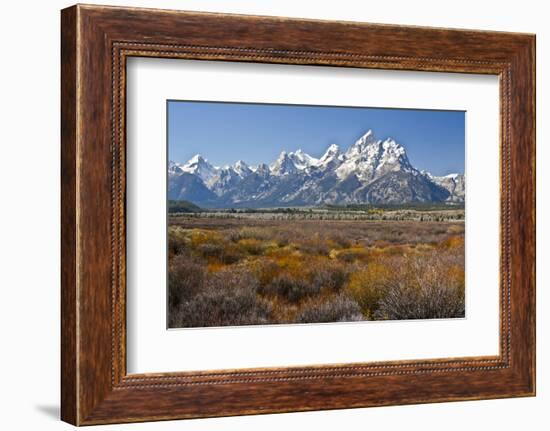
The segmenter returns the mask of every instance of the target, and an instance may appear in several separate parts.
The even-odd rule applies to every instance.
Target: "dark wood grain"
[[[76,43],[76,8],[67,9],[62,15],[61,28],[61,183],[61,253],[62,257],[61,276],[62,287],[61,294],[61,415],[63,420],[72,423],[78,423],[77,368],[77,301],[76,291],[77,287],[76,274],[76,214],[77,210],[76,195],[76,109],[77,102],[76,93],[77,82],[76,65],[77,60]]]
[[[197,417],[342,408],[534,395],[535,388],[535,196],[534,87],[535,39],[533,35],[321,21],[92,6],[76,6],[62,11],[62,419],[76,425]],[[126,58],[137,56],[352,67],[496,74],[501,82],[501,345],[500,354],[495,357],[444,358],[431,360],[258,369],[127,375],[125,363],[125,192],[125,141]]]

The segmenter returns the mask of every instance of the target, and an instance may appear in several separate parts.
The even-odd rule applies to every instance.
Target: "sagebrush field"
[[[309,210],[299,211],[251,212],[171,213],[169,217],[168,239],[169,291],[169,328],[238,325],[277,324],[444,318],[459,318],[465,315],[464,231],[463,210],[411,209],[407,210],[336,211],[329,209],[319,212]]]

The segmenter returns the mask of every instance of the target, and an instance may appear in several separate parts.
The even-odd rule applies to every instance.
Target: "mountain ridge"
[[[436,176],[413,167],[408,158],[405,147],[391,138],[377,139],[370,128],[344,152],[335,144],[330,145],[321,157],[316,158],[299,149],[294,151],[282,151],[276,160],[269,164],[263,163],[253,167],[240,160],[231,165],[216,167],[198,153],[185,163],[168,161],[168,198],[172,200],[184,199],[205,207],[217,207],[221,208],[244,207],[305,206],[332,204],[398,204],[432,202],[442,202],[457,203],[464,202],[465,192],[465,174],[456,173],[443,176]]]

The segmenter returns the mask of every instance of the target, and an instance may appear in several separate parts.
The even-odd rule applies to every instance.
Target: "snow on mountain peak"
[[[457,173],[453,173],[446,175],[443,177],[452,179],[456,179],[462,174]]]
[[[349,147],[345,154],[347,158],[352,158],[357,157],[366,152],[366,151],[371,153],[377,150],[373,146],[373,144],[377,144],[381,141],[376,141],[373,133],[370,128],[366,133],[361,136],[351,147]]]
[[[414,170],[410,164],[404,147],[391,138],[388,138],[383,141],[375,139],[371,130],[369,130],[347,150],[343,157],[344,161],[336,170],[337,176],[341,179],[347,178],[354,173],[361,181],[371,181],[389,172],[398,171],[412,172]]]
[[[200,163],[207,163],[207,160],[203,158],[200,154],[195,154],[191,159],[190,158],[186,164],[187,165],[188,165]]]
[[[373,199],[387,199],[386,195],[376,198],[376,193],[382,193],[390,180],[399,182],[399,187],[415,187],[415,193],[421,193],[415,199],[421,201],[432,199],[442,199],[452,202],[463,202],[465,193],[465,178],[463,174],[451,174],[444,176],[433,176],[429,172],[416,170],[409,162],[405,148],[392,138],[376,139],[373,133],[370,129],[343,152],[336,144],[331,144],[320,158],[315,158],[300,149],[290,152],[282,151],[274,162],[269,165],[262,163],[252,167],[240,160],[221,168],[215,167],[199,154],[195,155],[184,164],[170,161],[168,165],[169,183],[174,184],[187,184],[185,173],[190,173],[202,180],[204,190],[220,198],[220,204],[227,205],[263,199],[269,203],[306,202],[310,203],[329,202],[352,202],[371,199],[371,195],[358,195],[369,187],[376,192]],[[408,199],[407,190],[400,192],[398,190],[392,199],[402,200]],[[425,196],[426,190],[430,191],[431,195]],[[212,199],[212,195],[207,195],[205,199]]]
[[[334,162],[341,156],[341,152],[339,146],[335,144],[331,144],[327,149],[316,165],[324,168],[330,165],[334,165]]]
[[[277,175],[282,175],[294,173],[297,171],[297,168],[292,160],[290,156],[287,152],[283,150],[280,154],[277,160],[270,165],[270,169],[272,174]]]
[[[387,138],[382,144],[383,148],[386,150],[390,151],[394,151],[398,153],[403,154],[405,153],[405,150],[403,146],[399,144],[392,138]]]
[[[356,142],[356,144],[364,144],[375,141],[374,140],[374,134],[372,130],[370,129],[360,137]]]
[[[289,153],[288,155],[291,160],[294,164],[298,170],[303,170],[308,168],[317,164],[319,160],[311,156],[299,148],[297,151]]]
[[[336,144],[331,144],[327,149],[324,154],[321,158],[320,160],[325,160],[332,157],[339,155],[340,151],[340,149],[338,145]]]
[[[232,167],[235,172],[240,176],[242,177],[246,176],[252,172],[252,169],[242,160],[238,160]]]
[[[235,162],[234,167],[237,168],[241,169],[244,168],[248,168],[248,165],[242,160],[237,160],[239,161]]]
[[[178,163],[170,160],[168,163],[168,174],[171,175],[180,175],[184,172],[183,171],[181,168],[181,164]]]
[[[199,154],[196,154],[183,165],[179,165],[180,169],[184,172],[194,174],[198,176],[206,183],[212,179],[217,173],[218,169],[213,166],[205,159]]]

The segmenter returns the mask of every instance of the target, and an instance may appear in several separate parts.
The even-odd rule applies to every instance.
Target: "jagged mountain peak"
[[[330,167],[335,168],[341,161],[342,153],[338,145],[332,143],[327,149],[316,165],[318,167],[324,170]]]
[[[248,167],[248,164],[242,160],[241,159],[236,162],[235,161],[234,167],[238,168],[247,167]]]
[[[356,140],[354,144],[349,147],[345,154],[346,158],[354,158],[363,155],[372,155],[378,150],[381,142],[376,140],[374,134],[370,128],[366,133],[363,134],[360,138]]]
[[[248,175],[253,172],[252,171],[248,164],[247,164],[242,160],[238,160],[232,167],[235,172],[240,176],[243,177]]]
[[[208,161],[199,154],[195,154],[192,158],[191,157],[187,163],[187,164],[200,163],[204,163]]]
[[[390,172],[400,171],[411,172],[415,171],[408,159],[405,148],[392,138],[388,138],[384,140],[377,140],[370,129],[350,147],[343,156],[343,161],[336,171],[339,178],[343,179],[353,174],[357,176],[362,181],[372,181]]]
[[[365,145],[375,141],[374,131],[373,133],[372,129],[368,129],[355,143],[354,145]]]
[[[168,174],[171,175],[179,175],[184,172],[181,168],[181,165],[178,163],[170,160],[168,163]]]
[[[297,151],[289,153],[289,157],[292,161],[298,170],[304,170],[308,168],[317,164],[319,160],[306,153],[302,149],[298,149]]]
[[[464,202],[465,198],[465,174],[453,173],[442,176],[437,176],[433,175],[426,171],[422,171],[422,174],[429,179],[435,184],[447,190],[450,194],[447,200],[453,202]]]
[[[274,175],[287,175],[298,172],[298,169],[292,159],[291,155],[287,151],[283,150],[280,154],[276,161],[271,164],[270,167],[271,173]]]
[[[184,164],[179,166],[182,171],[188,173],[194,174],[201,178],[207,184],[217,173],[219,169],[210,164],[206,159],[199,154],[196,154]]]
[[[222,168],[212,166],[205,158],[198,154],[184,164],[169,162],[169,195],[181,199],[188,198],[200,205],[226,207],[242,206],[257,207],[354,203],[372,203],[443,202],[464,202],[465,192],[465,179],[463,174],[453,174],[437,177],[426,171],[420,171],[413,167],[409,161],[405,147],[392,138],[378,139],[370,129],[343,152],[337,144],[331,144],[320,158],[313,157],[300,148],[294,151],[283,150],[272,164],[261,163],[252,168],[241,159]],[[186,178],[190,173],[196,181]]]
[[[262,163],[258,165],[255,171],[256,174],[263,176],[268,176],[270,173],[270,168],[266,163]]]
[[[197,167],[201,167],[214,168],[208,161],[208,160],[203,157],[199,154],[197,154],[190,158],[184,165],[183,163],[182,167],[190,169]]]
[[[320,161],[324,161],[332,157],[336,157],[341,154],[340,147],[336,144],[331,144],[320,159]]]

